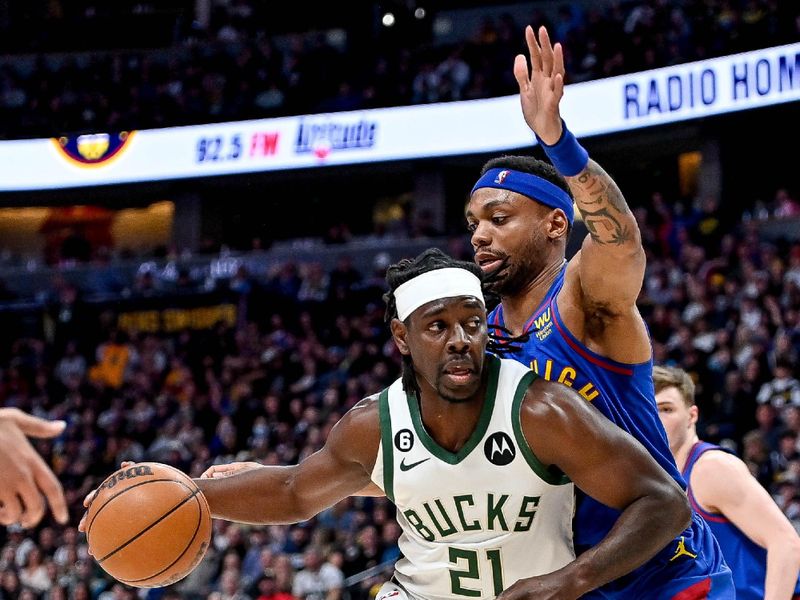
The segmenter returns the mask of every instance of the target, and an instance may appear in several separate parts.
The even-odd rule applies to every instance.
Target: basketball
[[[86,532],[89,548],[96,561],[106,572],[121,582],[131,586],[143,588],[162,587],[178,581],[190,573],[203,558],[211,539],[211,515],[206,499],[192,480],[177,469],[161,463],[141,463],[116,471],[102,483],[87,512]]]

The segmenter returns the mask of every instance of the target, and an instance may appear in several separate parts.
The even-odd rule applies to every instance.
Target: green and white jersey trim
[[[574,510],[574,485],[561,475],[552,473],[535,457],[521,429],[519,414],[525,392],[535,375],[518,362],[487,356],[489,373],[486,398],[473,434],[456,453],[441,447],[425,429],[417,398],[404,394],[399,379],[379,395],[381,442],[371,478],[397,506],[398,521],[403,530],[399,545],[403,556],[396,565],[395,579],[414,597],[435,600],[449,598],[493,598],[517,580],[557,570],[574,559],[571,522]]]

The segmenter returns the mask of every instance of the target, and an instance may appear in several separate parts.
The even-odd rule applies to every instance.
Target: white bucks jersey
[[[430,600],[461,598],[492,598],[520,579],[555,571],[574,559],[571,522],[574,508],[574,487],[567,479],[546,469],[532,452],[521,430],[519,415],[524,394],[535,375],[518,362],[487,356],[489,373],[485,403],[473,434],[456,454],[440,447],[424,429],[418,403],[413,396],[407,397],[399,380],[381,393],[379,400],[381,441],[372,479],[397,506],[397,519],[403,530],[399,544],[403,556],[396,565],[395,580],[413,596]]]

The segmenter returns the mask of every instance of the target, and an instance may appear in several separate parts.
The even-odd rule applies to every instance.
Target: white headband
[[[415,310],[426,303],[436,300],[461,296],[475,296],[485,307],[485,301],[483,295],[479,278],[472,273],[462,268],[454,268],[450,267],[428,271],[400,285],[394,293],[399,320],[404,320]]]

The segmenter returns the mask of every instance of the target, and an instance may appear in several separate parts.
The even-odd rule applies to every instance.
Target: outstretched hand
[[[262,467],[263,465],[259,463],[251,461],[244,461],[225,464],[214,465],[205,470],[201,475],[201,478],[218,478],[227,477],[242,472]]]
[[[39,523],[45,512],[45,498],[57,521],[64,525],[68,519],[67,506],[62,487],[54,474],[41,457],[31,445],[26,436],[37,438],[54,438],[62,433],[66,424],[62,421],[48,421],[25,413],[15,408],[1,408],[0,413],[0,524],[7,525],[18,523],[24,527],[32,527]]]
[[[514,75],[519,85],[521,103],[525,121],[544,143],[551,145],[557,143],[561,135],[562,127],[559,109],[559,103],[563,96],[565,72],[563,50],[561,44],[552,45],[545,26],[540,26],[538,42],[532,27],[527,25],[525,32],[526,41],[529,49],[531,68],[529,73],[527,61],[523,54],[515,56]]]

